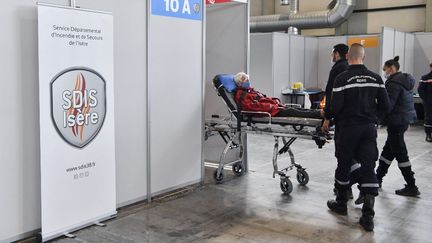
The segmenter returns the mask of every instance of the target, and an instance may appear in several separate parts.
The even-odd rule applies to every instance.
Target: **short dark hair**
[[[392,59],[386,61],[384,65],[384,67],[389,67],[394,66],[398,72],[399,68],[400,70],[400,65],[398,61],[399,61],[399,56],[397,56]]]
[[[341,43],[336,45],[332,48],[334,49],[333,52],[338,52],[341,58],[345,58],[345,56],[348,52],[349,48],[346,44],[343,44]]]

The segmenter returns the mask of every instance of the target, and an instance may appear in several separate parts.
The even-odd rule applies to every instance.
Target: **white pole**
[[[70,5],[72,8],[76,8],[76,0],[70,0]]]

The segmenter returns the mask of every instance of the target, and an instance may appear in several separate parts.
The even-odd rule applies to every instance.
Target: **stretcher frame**
[[[271,114],[264,112],[257,112],[241,111],[235,102],[233,95],[226,90],[217,75],[213,80],[214,87],[218,96],[221,97],[229,112],[229,116],[224,116],[213,115],[211,119],[207,119],[205,123],[205,140],[214,135],[218,135],[224,140],[226,144],[220,156],[219,161],[209,161],[217,164],[218,168],[214,171],[213,176],[216,183],[223,183],[224,179],[224,167],[228,165],[232,165],[232,170],[236,176],[242,176],[247,170],[247,166],[244,160],[244,153],[245,149],[242,140],[242,135],[247,134],[253,134],[274,136],[274,145],[272,162],[273,168],[273,179],[277,174],[280,178],[280,188],[284,194],[290,194],[294,188],[287,172],[296,169],[296,178],[300,185],[305,186],[309,181],[309,176],[305,168],[296,162],[291,146],[297,139],[305,139],[315,141],[316,145],[320,148],[326,143],[326,136],[321,131],[322,120],[318,119],[289,117],[272,117]],[[286,167],[279,169],[278,162],[279,156],[288,152],[290,164]],[[239,158],[232,161],[225,161],[226,154],[231,150],[239,148]],[[283,146],[279,149],[281,141]]]

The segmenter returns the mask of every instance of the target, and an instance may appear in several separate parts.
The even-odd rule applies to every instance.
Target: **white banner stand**
[[[67,7],[38,3],[39,63],[40,128],[42,231],[38,241],[47,241],[63,235],[72,238],[71,232],[95,224],[99,226],[101,221],[114,217],[116,213],[114,117],[113,64],[113,18],[111,13],[99,11],[75,8],[75,2],[71,1],[71,7]]]

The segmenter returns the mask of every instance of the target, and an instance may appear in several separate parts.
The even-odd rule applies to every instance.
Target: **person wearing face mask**
[[[399,71],[400,66],[398,56],[393,59],[386,61],[383,68],[387,80],[385,84],[390,100],[390,113],[383,119],[382,124],[387,126],[387,139],[383,148],[379,161],[379,165],[376,172],[379,185],[382,186],[383,177],[387,174],[389,167],[394,159],[398,161],[398,166],[407,184],[401,189],[395,191],[396,194],[406,196],[416,196],[421,195],[415,183],[415,179],[404,138],[404,135],[410,124],[414,123],[416,119],[416,115],[413,98],[413,89],[415,84],[415,80],[413,76]]]
[[[271,114],[272,117],[291,117],[312,118],[316,118],[318,119],[323,117],[323,110],[317,110],[301,109],[289,107],[281,103],[278,98],[267,97],[266,95],[259,92],[252,88],[249,80],[249,76],[245,73],[241,72],[235,75],[234,80],[237,86],[234,99],[236,103],[240,106],[243,111],[266,112]]]
[[[418,92],[423,102],[424,111],[425,113],[424,124],[426,135],[426,141],[428,142],[432,142],[432,62],[430,65],[431,72],[423,76],[421,80],[418,88]]]

